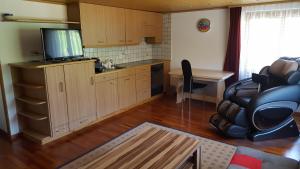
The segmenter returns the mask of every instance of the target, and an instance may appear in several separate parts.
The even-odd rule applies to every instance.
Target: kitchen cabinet
[[[67,107],[67,102],[66,93],[65,82],[64,71],[63,66],[56,66],[54,67],[49,67],[45,68],[46,83],[48,98],[49,112],[51,120],[52,134],[54,136],[58,136],[63,134],[69,132],[68,114]]]
[[[162,39],[163,18],[161,13],[150,12],[135,10],[113,7],[92,4],[84,3],[70,3],[67,7],[67,11],[69,20],[72,21],[80,22],[82,32],[83,42],[84,47],[102,47],[109,46],[132,45],[141,43],[142,38],[146,37],[146,42],[151,43],[161,43]]]
[[[107,116],[114,112],[115,112],[119,109],[118,98],[118,89],[116,75],[115,73],[110,73],[112,74],[104,75],[100,75],[96,76],[96,90],[97,110],[97,117],[99,118]]]
[[[136,94],[137,102],[139,103],[144,101],[150,98],[151,96],[151,69],[150,65],[144,65],[146,66],[141,66],[136,68]]]
[[[163,20],[163,18],[162,14],[153,12],[143,12],[141,15],[142,30],[143,36],[144,37],[146,37],[146,41],[150,43],[161,43],[162,39]]]
[[[135,104],[136,104],[136,82],[135,73],[134,69],[130,69],[128,70],[124,70],[118,73],[118,95],[119,105],[120,109],[128,108],[129,107]]]
[[[107,20],[106,24],[107,42],[110,45],[124,45],[125,43],[125,9],[121,8],[111,7],[106,7],[105,16],[106,20]]]
[[[108,7],[97,5],[82,3],[80,3],[80,14],[81,26],[83,41],[83,45],[87,47],[94,47],[98,46],[107,45],[107,32],[106,34],[107,28],[107,22],[106,13],[108,9],[107,10]]]
[[[125,10],[125,14],[126,22],[125,20],[126,30],[126,44],[130,45],[134,44],[138,44],[140,43],[142,39],[141,35],[142,35],[141,31],[142,31],[140,15],[141,15],[141,12],[136,10],[126,9]]]
[[[94,63],[90,62],[91,63],[85,63],[65,65],[64,68],[65,76],[65,80],[67,95],[67,101],[69,117],[69,125],[71,130],[76,130],[85,126],[92,121],[96,120],[96,103],[94,73]]]

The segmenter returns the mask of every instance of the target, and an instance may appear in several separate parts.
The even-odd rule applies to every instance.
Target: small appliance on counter
[[[103,72],[105,68],[99,58],[96,58],[95,65],[95,72],[98,73],[102,73]]]

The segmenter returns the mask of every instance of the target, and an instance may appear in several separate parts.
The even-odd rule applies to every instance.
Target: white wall
[[[171,17],[171,67],[173,68],[180,67],[181,59],[187,59],[191,61],[192,67],[198,68],[209,69],[222,70],[224,60],[226,53],[228,32],[229,28],[229,9],[217,9],[215,10],[207,10],[191,12],[173,13]],[[208,32],[204,33],[199,31],[196,26],[199,19],[208,18],[211,23],[211,28]]]
[[[39,29],[42,27],[65,27],[65,25],[49,24],[23,23],[0,22],[0,59],[2,67],[6,100],[8,108],[8,112],[10,124],[11,134],[15,134],[19,132],[19,128],[17,120],[14,97],[13,93],[10,69],[8,65],[10,63],[27,61],[37,59],[41,59],[41,55],[35,55],[34,52],[41,52],[41,42]],[[66,11],[66,6],[62,5],[50,4],[35,2],[20,0],[0,0],[0,13],[13,13],[15,16],[36,17],[48,19],[59,19],[63,20],[67,18]],[[3,106],[1,101],[0,108],[0,129],[6,130],[5,126]]]

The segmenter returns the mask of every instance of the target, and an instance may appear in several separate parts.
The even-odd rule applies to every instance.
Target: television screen
[[[83,53],[81,37],[80,31],[75,29],[60,29],[42,28],[41,31],[43,45],[44,59],[49,60],[61,59],[65,58],[76,57],[82,57]]]

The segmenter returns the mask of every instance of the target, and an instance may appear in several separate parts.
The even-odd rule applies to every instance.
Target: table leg
[[[199,147],[193,154],[192,160],[193,162],[193,169],[201,169],[201,147]]]
[[[223,95],[225,88],[225,81],[224,80],[220,80],[219,82],[218,80],[217,87],[217,95],[216,102],[216,106],[218,106],[218,105],[223,99]]]

